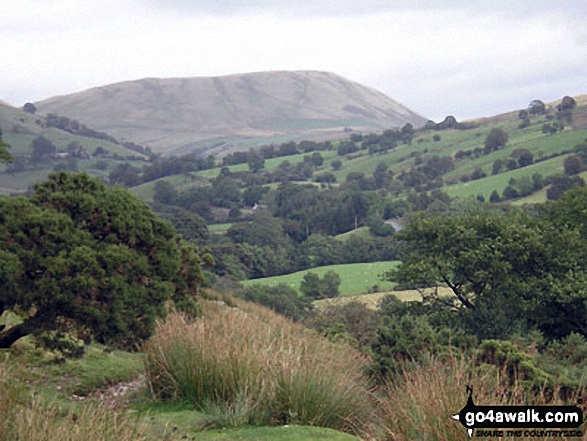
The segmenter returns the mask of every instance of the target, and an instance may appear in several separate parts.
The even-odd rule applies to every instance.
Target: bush
[[[211,408],[232,414],[235,422],[271,425],[300,424],[323,426],[358,434],[371,418],[372,402],[363,373],[365,358],[348,346],[336,345],[283,318],[264,308],[239,301],[238,308],[228,308],[212,304],[203,305],[204,317],[192,321],[180,314],[172,314],[158,326],[156,334],[145,346],[147,380],[155,396],[160,399],[189,401],[204,411]]]
[[[313,299],[321,299],[338,297],[340,295],[339,288],[341,281],[340,277],[336,272],[329,270],[322,279],[316,274],[308,271],[304,276],[300,288],[304,295]]]
[[[298,295],[297,291],[286,284],[281,283],[276,286],[268,286],[257,284],[247,287],[237,292],[238,296],[255,303],[268,307],[276,312],[294,320],[300,320],[310,315],[312,310],[312,304],[309,299]]]

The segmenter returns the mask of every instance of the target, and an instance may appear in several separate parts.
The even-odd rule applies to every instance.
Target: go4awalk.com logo
[[[467,385],[468,399],[466,404],[458,414],[452,415],[452,418],[460,422],[467,430],[469,437],[490,437],[494,438],[510,436],[565,438],[581,437],[582,433],[579,428],[583,422],[583,413],[579,407],[575,406],[479,406],[474,403],[472,396],[472,388]]]

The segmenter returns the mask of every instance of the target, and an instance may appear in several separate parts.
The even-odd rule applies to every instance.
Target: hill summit
[[[117,83],[67,95],[54,97],[35,103],[41,113],[55,113],[73,118],[98,130],[106,132],[118,138],[151,146],[155,152],[179,154],[199,150],[217,154],[237,148],[246,148],[256,145],[282,142],[291,139],[338,138],[344,130],[378,131],[401,126],[409,122],[415,126],[424,125],[425,119],[382,93],[332,73],[315,71],[273,71],[214,77],[173,78],[160,79],[152,78]]]

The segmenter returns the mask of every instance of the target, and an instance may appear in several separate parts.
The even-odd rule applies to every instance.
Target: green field
[[[444,190],[452,197],[463,197],[481,194],[488,200],[493,190],[496,190],[500,195],[507,186],[511,178],[519,179],[524,176],[531,176],[536,173],[542,174],[544,177],[563,172],[563,163],[565,156],[559,156],[554,158],[522,168],[517,169],[494,175],[489,175],[485,178],[477,180],[444,187]]]
[[[319,267],[286,275],[259,279],[255,279],[242,282],[246,287],[255,284],[261,284],[274,286],[280,283],[284,283],[301,293],[300,289],[300,285],[305,273],[310,272],[316,273],[322,278],[327,271],[333,271],[339,274],[341,280],[340,291],[341,295],[349,295],[367,293],[373,286],[378,285],[377,291],[389,291],[393,286],[392,282],[382,281],[380,276],[385,272],[397,267],[400,262],[394,261],[383,262],[365,263],[334,265]]]
[[[178,192],[184,191],[190,188],[208,185],[208,181],[198,176],[194,173],[187,173],[183,174],[167,176],[156,180],[147,182],[131,188],[129,190],[138,197],[148,202],[153,202],[154,188],[157,182],[162,181],[168,182],[174,186]]]
[[[221,224],[212,224],[208,225],[208,230],[213,233],[225,233],[234,224],[230,223],[225,223]]]
[[[288,161],[292,164],[303,162],[303,158],[312,154],[313,153],[301,153],[299,154],[273,158],[265,160],[265,170],[270,171],[275,170],[283,161]],[[197,172],[197,176],[208,178],[214,178],[218,176],[223,167],[216,167],[214,168]],[[227,166],[231,172],[236,172],[249,171],[248,164],[244,163],[245,164],[240,164]],[[336,155],[336,151],[333,150],[329,151],[320,151],[320,153],[323,157],[326,165],[328,160]]]

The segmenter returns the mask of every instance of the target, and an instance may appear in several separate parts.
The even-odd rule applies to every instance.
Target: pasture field
[[[461,197],[474,196],[480,194],[484,196],[487,201],[493,190],[495,190],[501,195],[508,184],[511,178],[519,179],[525,176],[531,176],[536,173],[542,174],[545,177],[563,172],[563,163],[565,156],[558,156],[554,158],[522,168],[517,169],[494,175],[490,175],[481,179],[444,187],[444,191],[451,197]]]
[[[224,223],[222,224],[212,224],[208,225],[208,228],[209,232],[213,233],[217,233],[222,234],[227,232],[233,224],[231,223]]]
[[[314,268],[286,275],[257,279],[248,280],[240,283],[246,286],[256,284],[260,284],[274,286],[280,283],[285,283],[297,291],[301,294],[300,285],[304,276],[308,272],[314,272],[322,278],[327,271],[334,271],[341,277],[341,284],[339,289],[341,296],[366,293],[377,285],[377,291],[388,291],[393,287],[393,283],[386,281],[382,281],[380,276],[385,272],[395,268],[399,265],[399,261],[387,261],[385,262],[361,263],[351,264],[333,265]]]
[[[399,300],[407,302],[412,301],[422,301],[422,294],[417,290],[404,290],[402,291],[397,291],[381,292],[369,294],[351,295],[328,299],[317,300],[312,303],[317,307],[320,308],[331,306],[342,306],[354,302],[362,304],[371,310],[375,310],[379,309],[380,303],[383,298],[388,295],[395,295]],[[444,287],[439,287],[438,290],[440,296],[449,296],[453,295],[452,291],[448,288]],[[425,292],[433,292],[433,289],[426,289]]]
[[[266,159],[264,170],[271,171],[275,170],[282,162],[287,161],[293,164],[303,162],[303,158],[310,155],[315,152],[308,153],[302,153],[294,155]],[[223,167],[219,166],[211,169],[195,172],[196,175],[202,177],[211,179],[217,177]],[[232,165],[227,166],[231,172],[236,172],[249,171],[248,163]],[[324,159],[326,165],[329,160],[336,156],[336,150],[324,150],[319,152]]]
[[[194,173],[186,173],[182,174],[168,176],[152,181],[147,182],[130,188],[129,190],[138,197],[148,202],[153,202],[154,188],[157,182],[164,181],[173,185],[175,189],[179,192],[195,187],[205,186],[209,184],[208,181],[198,176]]]

